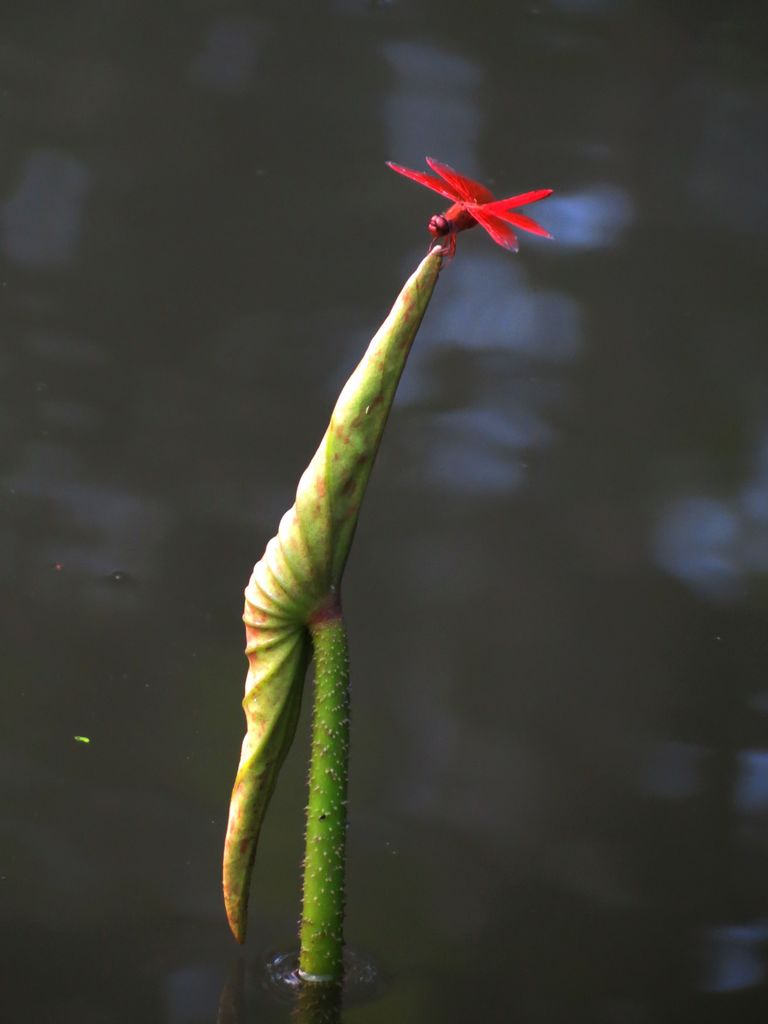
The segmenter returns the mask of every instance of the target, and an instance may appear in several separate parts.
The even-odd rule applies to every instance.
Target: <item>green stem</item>
[[[340,1024],[342,986],[338,984],[305,984],[300,987],[291,1018],[292,1024]]]
[[[346,828],[347,824],[347,782],[349,739],[349,673],[347,643],[340,611],[336,606],[331,612],[311,623],[309,627],[314,648],[315,672],[311,760],[310,765],[302,917],[300,929],[300,951],[299,972],[304,981],[335,982],[341,981],[342,971]]]

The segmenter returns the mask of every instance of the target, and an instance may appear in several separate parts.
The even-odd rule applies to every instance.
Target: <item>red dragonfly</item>
[[[512,251],[518,251],[518,242],[512,226],[546,238],[553,237],[532,218],[510,211],[545,198],[552,193],[552,189],[539,189],[498,201],[486,187],[462,175],[451,167],[427,156],[426,162],[440,177],[424,172],[409,169],[389,161],[387,165],[395,171],[422,184],[451,200],[453,204],[441,214],[432,215],[427,228],[437,241],[448,236],[448,256],[452,257],[455,252],[457,233],[480,224],[496,243]]]

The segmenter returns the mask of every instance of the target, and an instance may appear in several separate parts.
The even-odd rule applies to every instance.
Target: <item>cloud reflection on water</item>
[[[768,440],[763,439],[759,445],[751,478],[732,496],[689,495],[672,498],[660,511],[652,544],[656,563],[703,598],[730,603],[744,597],[750,575],[768,572]]]
[[[575,193],[556,193],[547,200],[546,226],[554,235],[559,247],[590,250],[615,247],[618,243],[622,232],[630,226],[634,219],[634,204],[624,189],[610,183],[599,183]]]
[[[430,43],[404,41],[383,43],[381,51],[395,78],[383,98],[383,117],[391,158],[401,163],[411,162],[420,167],[425,155],[435,156],[459,168],[466,174],[473,175],[478,173],[476,154],[478,137],[482,119],[477,97],[483,76],[479,68],[465,57],[444,50]]]
[[[423,325],[398,394],[397,405],[419,409],[423,418],[413,443],[418,450],[419,472],[438,485],[488,494],[514,490],[525,482],[527,454],[551,444],[557,435],[550,421],[552,408],[561,403],[566,386],[561,371],[581,353],[581,315],[575,302],[559,292],[537,290],[520,260],[492,251],[480,254],[464,252],[443,270],[451,285],[439,295]],[[461,355],[452,380],[438,381],[437,374],[441,359],[448,350]],[[445,386],[460,389],[468,388],[466,398],[458,407],[445,395]]]
[[[765,976],[765,969],[760,945],[768,940],[768,919],[747,924],[723,926],[709,930],[705,939],[703,976],[700,987],[705,992],[728,992],[755,986],[762,982]]]
[[[524,266],[524,257],[507,256],[492,246],[485,251],[463,251],[443,272],[450,280],[450,287],[441,290],[422,327],[409,367],[411,379],[422,354],[432,348],[444,345],[447,339],[468,349],[486,352],[494,349],[533,357],[548,363],[570,363],[581,351],[581,320],[577,304],[567,296],[556,292],[538,290]],[[462,236],[460,246],[473,246],[478,237]],[[399,396],[402,401],[413,381],[404,380]]]
[[[6,257],[19,267],[39,270],[68,264],[76,254],[80,242],[83,207],[91,185],[91,173],[84,163],[68,154],[50,149],[42,149],[30,154],[25,162],[17,190],[2,206],[2,244]]]
[[[131,566],[131,576],[147,581],[156,575],[160,549],[167,534],[170,513],[159,502],[131,493],[113,482],[101,481],[82,464],[72,449],[54,443],[32,440],[25,445],[21,468],[5,480],[15,502],[31,507],[40,501],[57,512],[57,528],[38,540],[34,563],[36,571],[29,567],[25,586],[44,589],[49,586],[50,565],[61,564],[66,571],[78,573],[103,582],[125,566]],[[121,601],[140,605],[146,598],[141,592],[121,589]],[[93,604],[103,605],[104,599],[102,592],[94,592],[91,596]]]

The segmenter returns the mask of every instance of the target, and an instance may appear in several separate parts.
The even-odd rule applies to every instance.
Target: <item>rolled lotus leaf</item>
[[[223,864],[224,901],[231,930],[240,943],[245,939],[249,884],[261,825],[281,765],[292,742],[300,709],[303,682],[311,652],[307,624],[338,609],[341,578],[354,534],[361,503],[405,361],[435,287],[442,261],[440,250],[432,250],[408,280],[391,311],[340,394],[322,442],[300,480],[294,506],[283,516],[276,536],[269,541],[262,559],[255,566],[245,594],[246,653],[249,663],[243,705],[248,726],[231,800]]]

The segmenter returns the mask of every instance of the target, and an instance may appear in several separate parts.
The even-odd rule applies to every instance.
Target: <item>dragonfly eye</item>
[[[428,225],[428,229],[431,234],[436,237],[441,237],[449,233],[450,229],[449,221],[442,214],[440,215],[433,215],[430,220]]]

